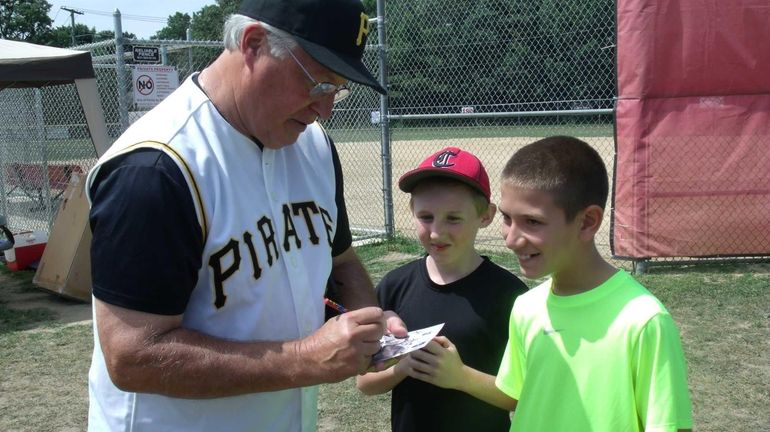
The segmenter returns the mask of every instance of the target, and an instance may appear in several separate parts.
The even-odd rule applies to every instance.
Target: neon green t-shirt
[[[518,298],[514,303],[509,326],[509,339],[496,381],[497,387],[519,402],[512,420],[511,431],[673,431],[692,427],[691,405],[687,383],[686,366],[677,328],[667,310],[651,293],[624,271],[620,270],[603,284],[587,292],[570,296],[556,296],[551,291],[551,279]]]

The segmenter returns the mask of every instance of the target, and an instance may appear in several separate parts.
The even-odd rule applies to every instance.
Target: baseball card
[[[380,363],[392,358],[398,357],[421,348],[428,344],[439,332],[445,323],[441,323],[433,326],[408,332],[407,338],[397,338],[388,334],[383,336],[380,341],[381,348],[372,358],[372,363]]]

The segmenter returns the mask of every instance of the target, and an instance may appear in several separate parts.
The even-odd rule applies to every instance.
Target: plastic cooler
[[[14,235],[15,240],[15,244],[13,248],[9,249],[4,252],[8,268],[14,271],[16,271],[28,268],[31,264],[40,259],[47,244],[48,237],[46,232],[39,231],[33,232],[23,232]]]

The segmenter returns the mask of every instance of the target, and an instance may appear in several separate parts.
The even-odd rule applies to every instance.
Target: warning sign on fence
[[[143,62],[156,63],[160,61],[159,47],[151,47],[133,46],[132,49],[133,58],[134,62]]]
[[[132,72],[132,78],[134,101],[137,107],[148,108],[152,108],[177,88],[179,84],[178,79],[178,74],[174,66],[140,65],[134,65]]]

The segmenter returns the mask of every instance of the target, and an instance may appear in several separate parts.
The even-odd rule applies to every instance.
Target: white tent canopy
[[[91,61],[90,53],[0,39],[0,88],[15,87],[38,87],[57,84],[70,83],[77,79],[94,78],[94,72]]]
[[[105,121],[99,97],[90,53],[8,40],[0,39],[0,91],[7,88],[39,87],[75,83],[93,143],[98,155],[102,155],[107,148],[107,137]]]

